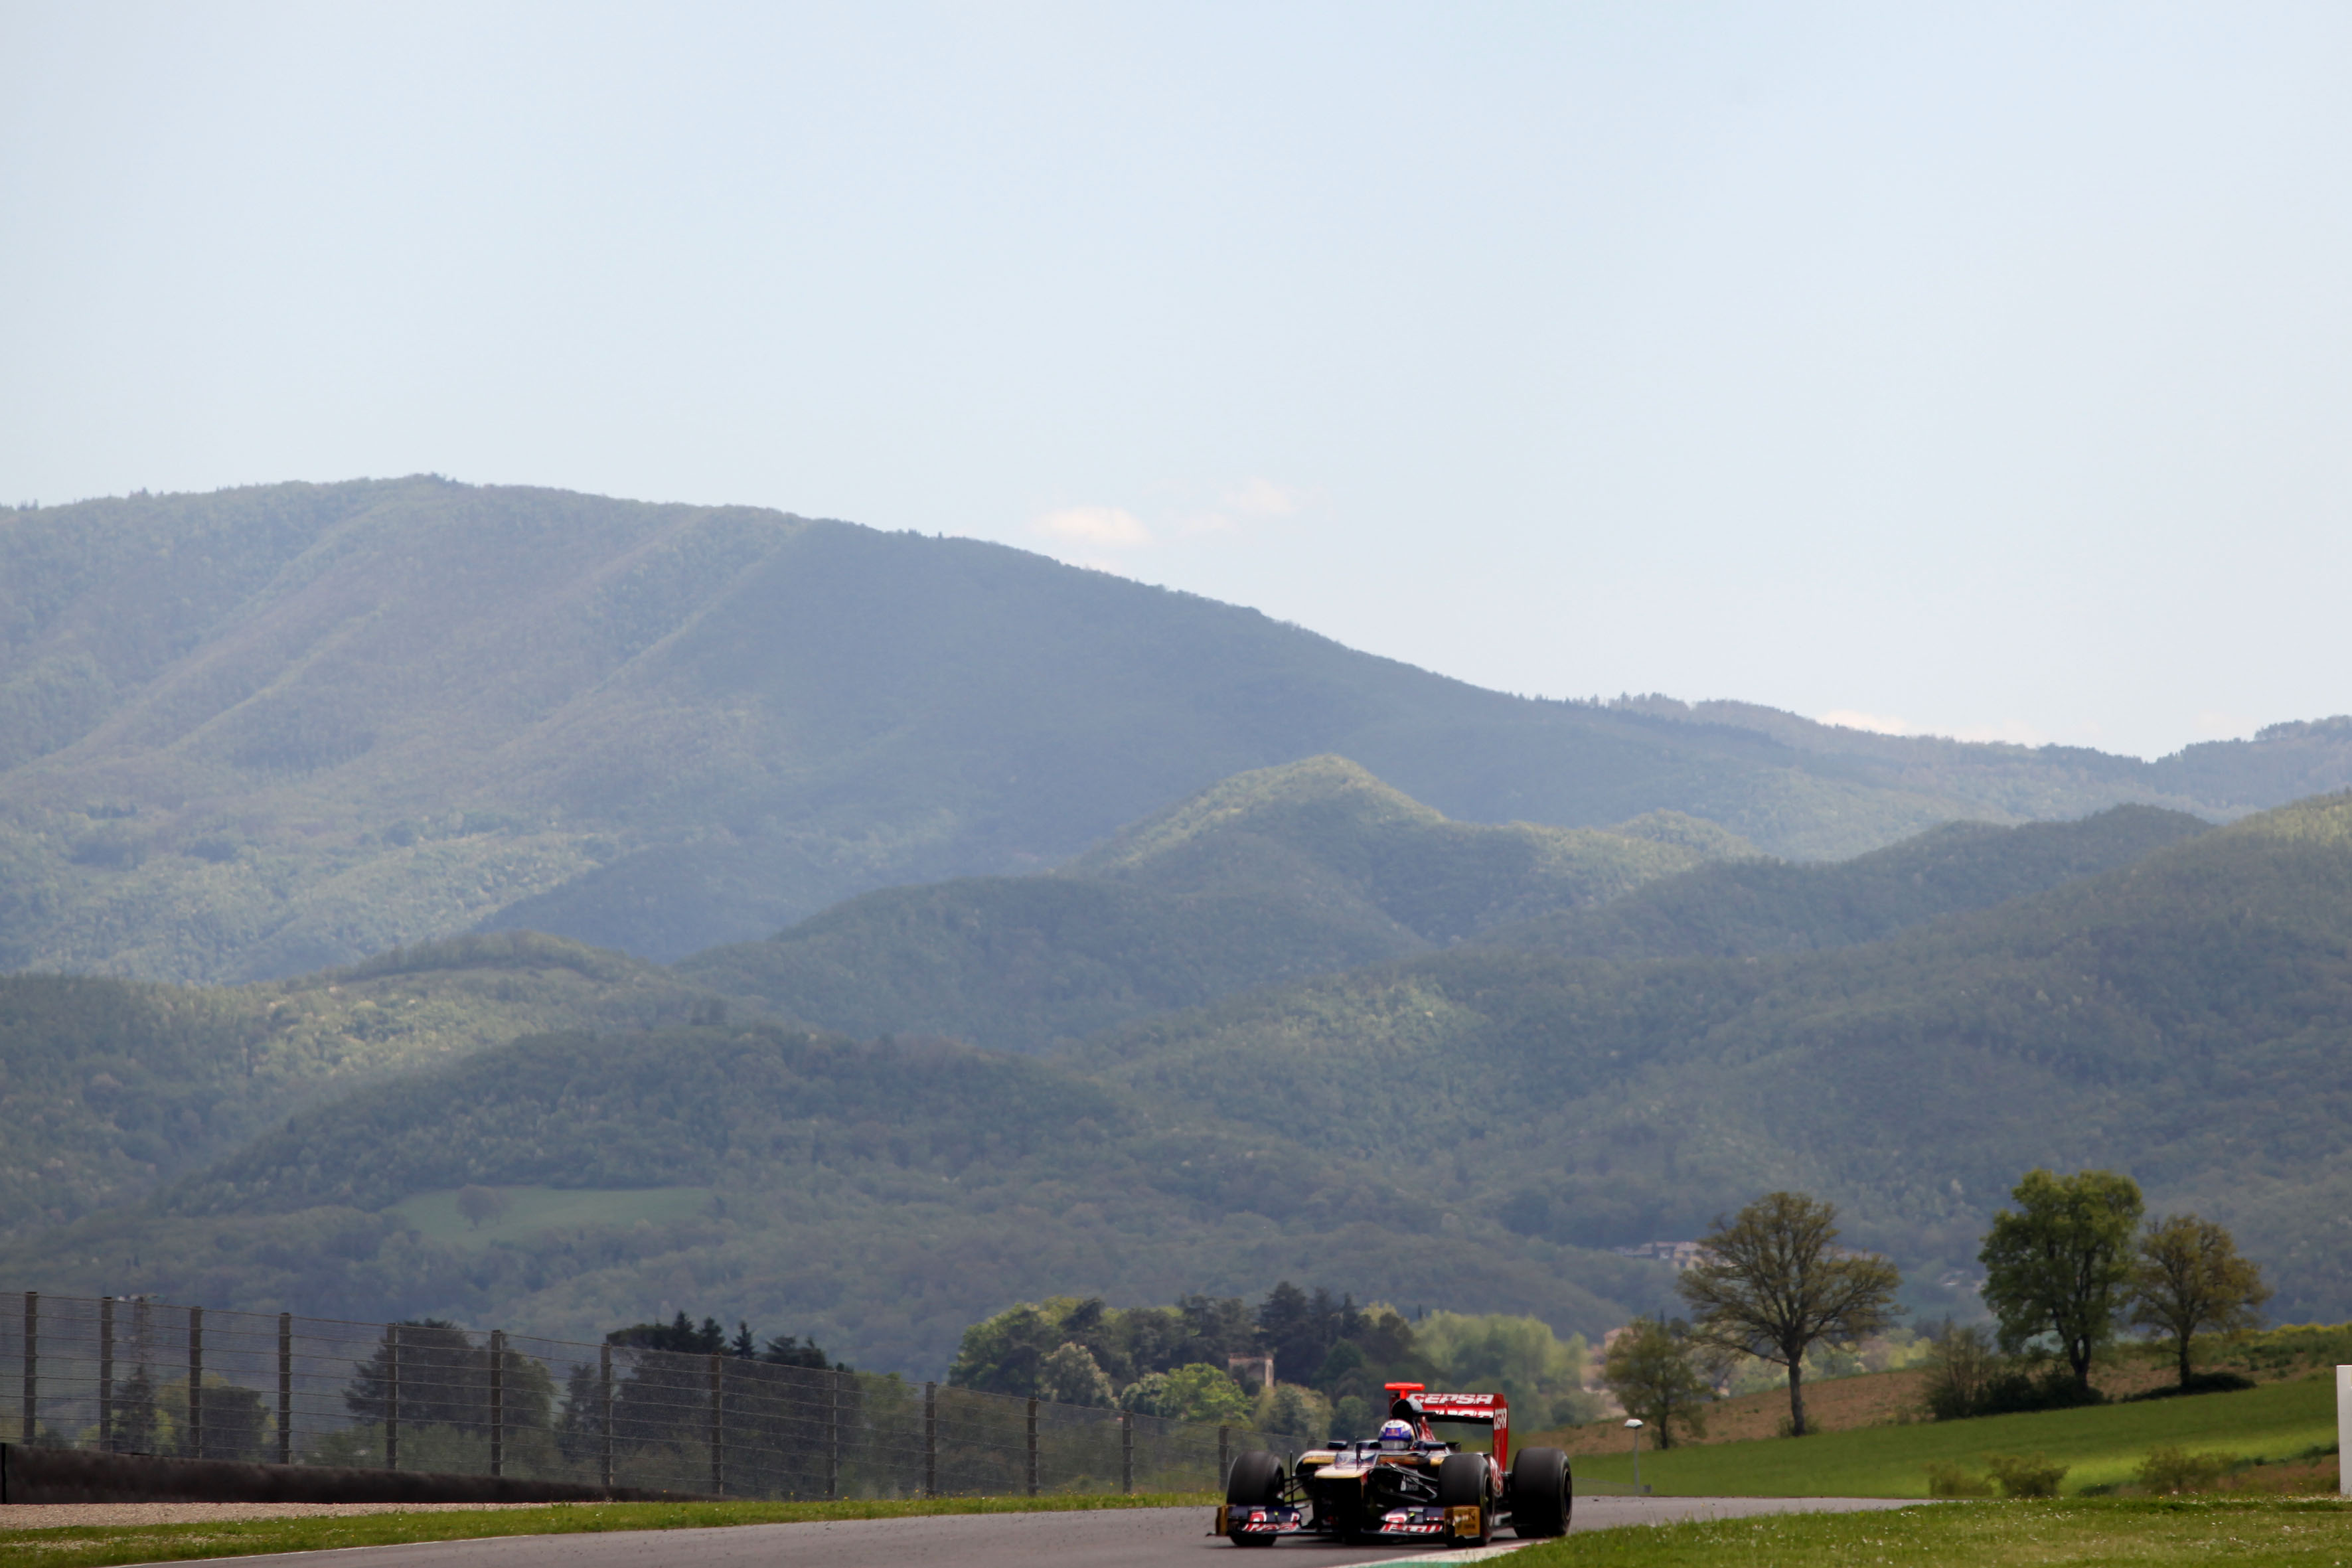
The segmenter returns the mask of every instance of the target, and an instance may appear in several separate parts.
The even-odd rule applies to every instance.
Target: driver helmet
[[[1379,1434],[1380,1446],[1383,1451],[1405,1451],[1412,1447],[1415,1435],[1411,1424],[1402,1420],[1391,1420],[1382,1425]]]

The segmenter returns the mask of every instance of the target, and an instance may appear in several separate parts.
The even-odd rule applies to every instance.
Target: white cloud
[[[1058,510],[1041,516],[1033,525],[1036,531],[1066,542],[1118,549],[1143,548],[1153,542],[1151,533],[1142,521],[1126,510],[1115,507],[1082,506]]]
[[[2022,720],[2008,719],[1993,723],[1940,729],[1916,725],[1900,718],[1847,710],[1837,710],[1816,715],[1817,723],[1898,737],[1934,736],[1971,742],[1999,742],[2032,746],[2047,743],[2049,736]]]
[[[1817,715],[1816,721],[1827,725],[1896,736],[1915,735],[1920,732],[1916,727],[1898,718],[1871,714],[1851,710],[1837,710]]]
[[[2192,721],[2192,729],[2200,740],[2227,740],[2250,738],[2260,726],[2258,721],[2245,716],[2217,710],[2199,710]]]
[[[1262,477],[1250,479],[1223,499],[1225,506],[1246,516],[1267,517],[1286,517],[1296,514],[1307,500],[1303,492],[1294,488],[1282,486]]]
[[[1237,533],[1256,523],[1295,516],[1315,500],[1309,491],[1282,485],[1263,477],[1253,477],[1220,497],[1218,509],[1186,517],[1180,525],[1181,533]]]

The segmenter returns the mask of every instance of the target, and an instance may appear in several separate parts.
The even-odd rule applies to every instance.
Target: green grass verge
[[[2352,1508],[2329,1499],[2262,1501],[2175,1499],[2131,1500],[2098,1499],[2036,1502],[1941,1503],[1886,1512],[1797,1515],[1597,1531],[1528,1548],[1507,1558],[1512,1568],[1798,1568],[1801,1565],[1917,1564],[1941,1568],[2021,1568],[2033,1565],[2272,1564],[2325,1568],[2352,1561]]]
[[[532,1534],[659,1530],[919,1516],[1171,1507],[1213,1507],[1217,1500],[1209,1492],[809,1502],[628,1503],[263,1520],[135,1527],[72,1527],[0,1531],[0,1568],[105,1568],[109,1565],[338,1548]]]
[[[2045,1455],[2070,1467],[2063,1490],[2126,1482],[2148,1450],[2165,1445],[2275,1462],[2295,1458],[2332,1445],[2336,1437],[2334,1380],[2321,1376],[2231,1393],[1951,1422],[1886,1426],[1788,1438],[1686,1447],[1641,1455],[1641,1479],[1661,1495],[1926,1497],[1927,1463],[1949,1461],[1980,1472],[1987,1454]],[[1573,1467],[1579,1479],[1630,1482],[1631,1454],[1578,1457]]]

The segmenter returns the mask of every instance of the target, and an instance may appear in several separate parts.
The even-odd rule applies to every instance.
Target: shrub
[[[1990,1455],[1985,1462],[2004,1498],[2052,1498],[2057,1496],[2059,1486],[2070,1467],[2053,1462],[2042,1454],[2029,1458],[2003,1455]]]
[[[2154,1492],[2169,1493],[2215,1490],[2222,1479],[2239,1463],[2234,1456],[2216,1453],[2190,1454],[2174,1445],[2154,1448],[2136,1469],[2136,1479]]]
[[[1981,1325],[1961,1325],[1948,1319],[1929,1336],[1924,1384],[1925,1403],[1932,1417],[1942,1421],[1981,1414],[1980,1406],[1998,1363],[1990,1331]]]
[[[2189,1394],[2241,1391],[2257,1386],[2252,1380],[2230,1372],[2193,1373],[2185,1384],[2166,1384],[2126,1396],[2126,1402],[2137,1402]]]
[[[1993,1496],[1995,1487],[1990,1479],[1970,1474],[1957,1463],[1947,1461],[1933,1461],[1925,1466],[1928,1478],[1929,1497],[1937,1499],[1982,1498]]]
[[[2030,1364],[2010,1366],[1992,1374],[1985,1384],[1972,1415],[1995,1415],[2063,1409],[2106,1403],[2105,1394],[2081,1384],[2063,1365],[2045,1364],[2038,1368]]]

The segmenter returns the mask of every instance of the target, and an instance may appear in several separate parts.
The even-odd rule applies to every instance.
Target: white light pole
[[[1630,1434],[1633,1445],[1633,1482],[1635,1495],[1642,1495],[1642,1488],[1639,1479],[1639,1458],[1642,1429],[1644,1424],[1640,1418],[1628,1418],[1624,1424]]]

